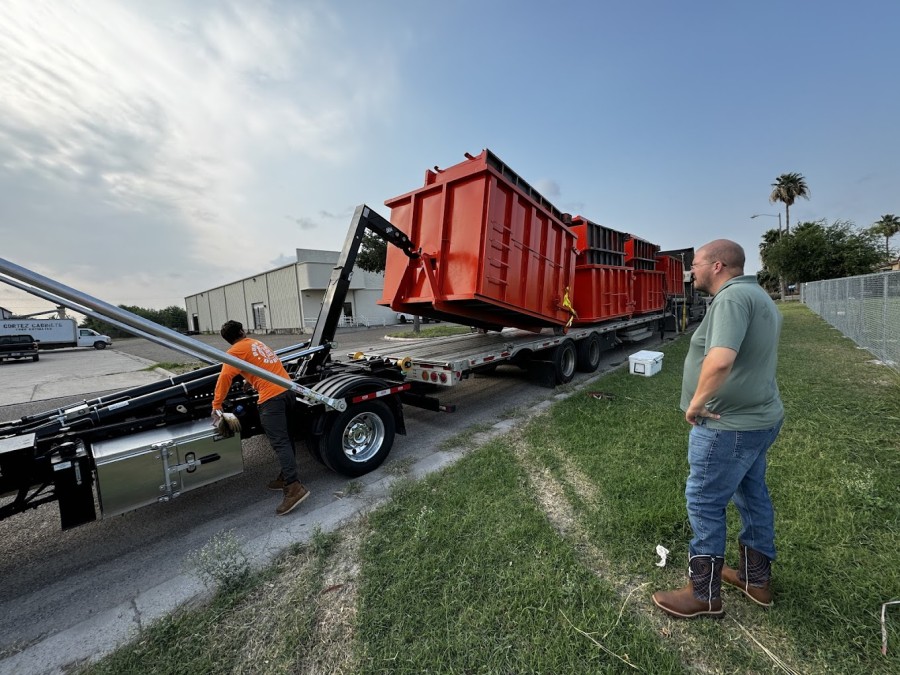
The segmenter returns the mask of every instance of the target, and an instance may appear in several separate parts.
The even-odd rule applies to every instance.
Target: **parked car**
[[[15,334],[13,335],[0,335],[0,361],[7,359],[14,359],[18,360],[23,358],[30,357],[34,361],[39,361],[39,350],[38,341],[28,334]]]
[[[410,323],[414,322],[414,315],[406,313],[398,312],[396,316],[399,323],[403,324]],[[432,321],[436,323],[440,322],[439,320],[428,317],[420,317],[420,323],[428,323]]]

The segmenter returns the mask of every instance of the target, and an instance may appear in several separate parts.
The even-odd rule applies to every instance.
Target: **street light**
[[[781,217],[780,213],[776,214],[755,214],[751,216],[751,220],[761,216],[766,217],[778,217],[779,225],[778,230],[780,235],[782,231],[782,226]]]

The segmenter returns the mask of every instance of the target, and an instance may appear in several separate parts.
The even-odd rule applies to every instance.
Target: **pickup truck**
[[[15,335],[0,335],[0,361],[7,359],[21,359],[29,356],[34,361],[39,361],[39,355],[38,342],[31,335],[23,334]]]

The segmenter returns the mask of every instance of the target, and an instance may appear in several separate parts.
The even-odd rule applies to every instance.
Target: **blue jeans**
[[[770,429],[751,431],[733,431],[712,429],[701,423],[692,427],[689,439],[688,458],[690,469],[685,492],[689,519],[694,535],[690,543],[690,555],[705,555],[724,556],[726,541],[726,508],[729,501],[733,500],[740,514],[743,527],[739,535],[740,542],[774,560],[776,555],[774,543],[774,512],[765,479],[767,451],[775,440],[782,426],[783,420]]]
[[[293,443],[289,429],[289,418],[293,405],[292,392],[286,391],[258,406],[260,422],[280,464],[285,483],[288,484],[299,480],[298,470]]]

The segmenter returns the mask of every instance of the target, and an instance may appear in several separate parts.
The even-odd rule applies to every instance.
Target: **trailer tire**
[[[396,426],[392,409],[382,401],[373,400],[351,405],[344,411],[334,416],[327,425],[324,433],[319,440],[319,454],[326,465],[334,471],[349,477],[357,477],[372,471],[380,465],[388,455],[393,444]]]
[[[102,341],[96,341],[93,345],[95,349],[100,350],[102,350],[106,348],[106,343]]]
[[[581,372],[591,373],[596,371],[600,363],[602,351],[600,339],[596,333],[591,333],[588,337],[577,343],[577,369]]]
[[[577,360],[577,356],[575,343],[571,339],[567,339],[554,349],[552,360],[554,368],[554,378],[557,384],[565,384],[569,382],[573,379],[575,372]]]

